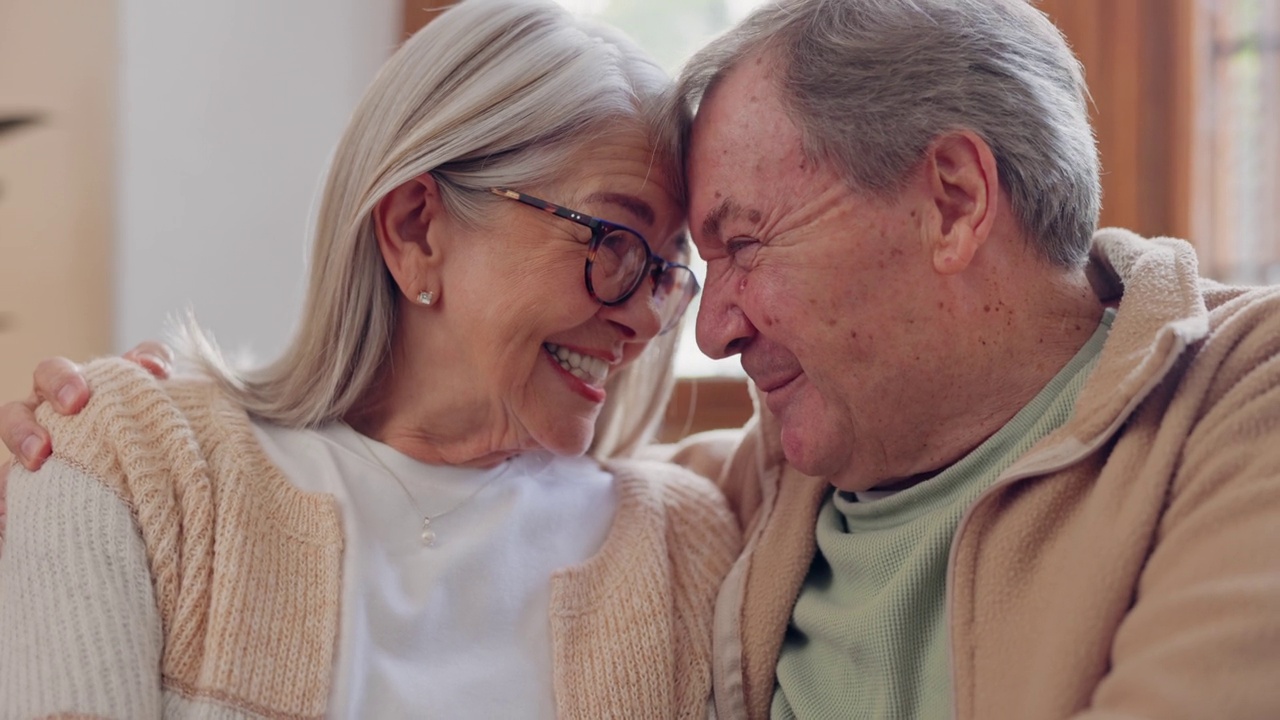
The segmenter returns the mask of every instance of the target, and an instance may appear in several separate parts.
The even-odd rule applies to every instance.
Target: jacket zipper
[[[1026,467],[1019,469],[1011,468],[1008,475],[1000,478],[978,496],[962,516],[952,540],[947,563],[945,620],[948,640],[948,673],[951,681],[952,703],[951,718],[958,719],[960,690],[956,677],[956,647],[953,636],[954,592],[955,561],[963,534],[970,520],[980,506],[996,493],[1020,481],[1066,469],[1094,453],[1115,435],[1140,404],[1165,377],[1186,349],[1188,340],[1175,332],[1175,343],[1161,365],[1148,381],[1138,388],[1130,400],[1109,426],[1087,443],[1082,443],[1059,459],[1056,453],[1047,453],[1045,457],[1028,460]]]

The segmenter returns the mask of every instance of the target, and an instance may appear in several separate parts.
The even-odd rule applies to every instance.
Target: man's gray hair
[[[946,131],[972,130],[992,148],[1001,183],[1011,197],[1013,211],[1032,242],[1047,260],[1066,267],[1084,263],[1100,210],[1099,160],[1088,115],[1082,67],[1057,29],[1042,12],[1023,0],[781,0],[764,6],[695,55],[684,68],[679,90],[682,108],[694,107],[719,79],[745,59],[763,54],[778,65],[774,74],[783,103],[802,133],[806,154],[833,163],[853,188],[884,195],[898,191],[932,142]]]

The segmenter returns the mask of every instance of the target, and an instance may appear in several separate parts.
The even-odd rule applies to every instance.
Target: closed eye
[[[733,264],[740,268],[746,268],[753,264],[755,255],[760,245],[758,240],[748,237],[739,236],[730,239],[725,244],[726,254]]]

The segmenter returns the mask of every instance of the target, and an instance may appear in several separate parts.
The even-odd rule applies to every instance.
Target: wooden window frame
[[[746,378],[714,377],[709,378],[679,378],[667,408],[658,436],[659,442],[675,442],[691,434],[713,429],[742,427],[754,414]]]
[[[1198,220],[1192,197],[1192,181],[1196,169],[1194,104],[1199,90],[1200,44],[1195,41],[1200,9],[1198,0],[1043,0],[1037,5],[1059,26],[1083,64],[1092,101],[1090,109],[1102,160],[1103,198],[1101,225],[1124,227],[1146,236],[1192,237]]]

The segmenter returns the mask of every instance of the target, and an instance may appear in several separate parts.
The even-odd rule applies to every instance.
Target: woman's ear
[[[374,231],[383,260],[404,296],[415,302],[425,291],[439,295],[439,267],[442,255],[439,240],[446,215],[435,178],[428,172],[401,184],[377,202],[373,210]]]

